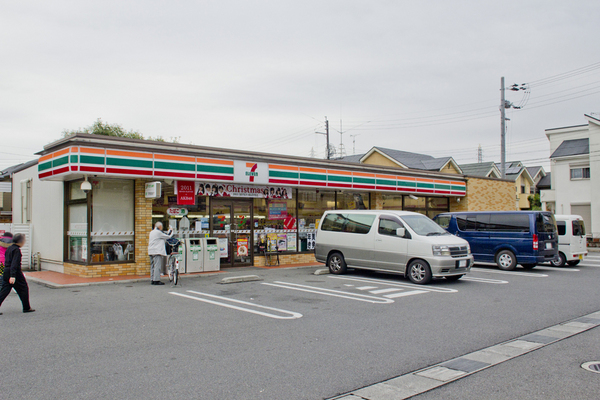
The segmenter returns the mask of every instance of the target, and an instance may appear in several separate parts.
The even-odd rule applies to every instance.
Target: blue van
[[[473,255],[476,262],[496,263],[501,270],[514,270],[519,263],[526,269],[533,269],[538,263],[549,262],[558,257],[558,238],[555,218],[551,213],[539,211],[522,211],[506,212],[499,211],[495,212],[466,212],[444,213],[437,215],[433,220],[449,232],[468,241]]]

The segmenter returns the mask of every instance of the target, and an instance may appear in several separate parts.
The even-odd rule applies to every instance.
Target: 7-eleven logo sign
[[[249,177],[249,182],[254,182],[256,176],[257,178],[259,174],[257,170],[258,168],[258,164],[256,163],[246,163],[246,168],[250,168],[245,173],[246,176]]]

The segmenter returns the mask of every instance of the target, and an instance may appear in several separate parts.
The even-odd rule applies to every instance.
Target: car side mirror
[[[404,237],[406,233],[405,228],[397,228],[396,231],[396,236],[403,237]]]

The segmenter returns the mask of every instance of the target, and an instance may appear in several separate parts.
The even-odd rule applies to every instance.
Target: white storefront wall
[[[64,209],[64,182],[50,181],[40,181],[38,177],[38,167],[34,166],[13,174],[13,223],[17,224],[22,222],[26,223],[26,209],[23,205],[22,191],[26,186],[20,183],[30,180],[30,220],[32,236],[31,240],[32,254],[39,252],[41,256],[41,263],[42,269],[63,272],[63,243]]]

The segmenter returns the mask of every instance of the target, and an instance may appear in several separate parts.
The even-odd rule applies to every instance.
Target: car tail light
[[[536,252],[539,248],[538,236],[537,234],[533,234],[533,250],[536,250]]]

